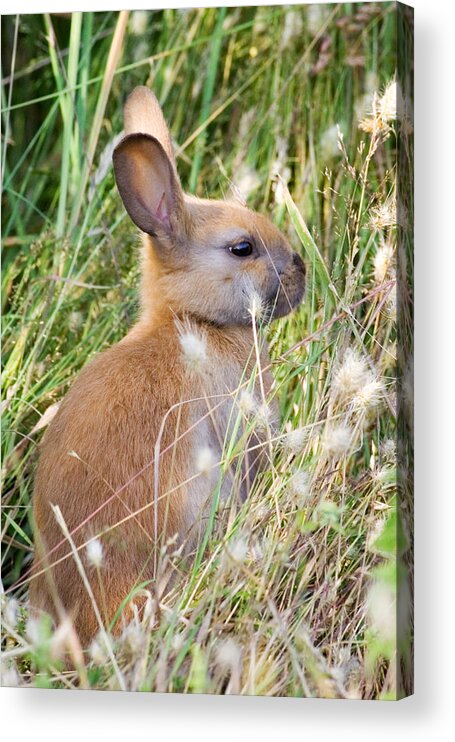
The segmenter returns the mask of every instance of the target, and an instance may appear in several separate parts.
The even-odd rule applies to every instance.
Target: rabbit
[[[266,217],[233,200],[200,199],[182,192],[170,134],[155,94],[145,87],[136,87],[129,96],[124,109],[125,135],[113,152],[113,167],[118,190],[127,212],[142,234],[142,275],[139,320],[119,343],[98,355],[80,373],[43,437],[35,479],[33,502],[36,551],[30,587],[30,605],[49,614],[57,621],[69,613],[82,645],[86,646],[100,628],[100,619],[118,633],[132,608],[125,608],[123,620],[118,614],[137,588],[155,584],[157,550],[170,540],[191,556],[203,532],[220,473],[223,443],[234,430],[233,407],[240,405],[242,384],[253,374],[254,386],[244,400],[268,398],[272,384],[266,347],[256,354],[251,307],[252,296],[270,320],[285,316],[302,302],[305,286],[305,265],[278,229]],[[268,435],[260,427],[240,470],[226,471],[219,496],[224,502],[233,491],[244,501],[259,469],[264,466],[264,444]],[[78,566],[52,508],[58,505],[82,564]],[[97,568],[90,560],[87,543],[99,538],[103,555]],[[197,468],[200,454],[213,465]],[[91,596],[83,583],[82,571],[89,583]]]

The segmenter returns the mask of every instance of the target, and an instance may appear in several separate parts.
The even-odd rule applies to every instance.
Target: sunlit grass
[[[171,691],[369,698],[394,698],[403,686],[396,668],[396,552],[406,550],[406,534],[397,527],[396,502],[396,207],[396,114],[378,106],[395,75],[396,18],[393,3],[147,12],[9,17],[3,24],[5,58],[2,87],[3,119],[6,135],[3,145],[3,484],[2,578],[5,591],[4,676],[9,684]],[[272,446],[272,465],[257,481],[253,497],[239,509],[233,503],[221,514],[214,505],[202,547],[171,592],[160,601],[152,591],[146,609],[116,641],[101,634],[75,673],[64,670],[61,654],[75,645],[70,625],[56,630],[27,618],[27,578],[34,550],[30,505],[42,416],[55,405],[90,358],[122,337],[136,318],[139,271],[136,235],[119,201],[110,164],[113,140],[121,131],[121,108],[125,97],[137,83],[153,86],[172,129],[183,186],[201,196],[223,197],[235,189],[252,207],[269,214],[288,235],[307,263],[308,287],[305,304],[295,314],[266,328],[282,421]],[[162,553],[161,570],[181,559],[170,543]],[[240,454],[227,440],[226,467]]]

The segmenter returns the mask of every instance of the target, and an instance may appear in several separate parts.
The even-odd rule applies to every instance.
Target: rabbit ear
[[[126,209],[134,223],[144,232],[158,237],[163,233],[168,236],[176,235],[185,229],[185,209],[182,189],[177,175],[166,151],[160,141],[147,133],[131,133],[122,140],[113,152],[114,171],[118,189]]]
[[[139,133],[148,134],[156,138],[160,142],[169,159],[176,173],[176,167],[171,138],[168,127],[157,99],[153,92],[145,86],[137,86],[129,96],[124,107],[124,124],[125,134]]]

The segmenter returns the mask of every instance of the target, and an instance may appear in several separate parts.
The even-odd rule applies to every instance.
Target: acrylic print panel
[[[412,114],[413,12],[403,4],[373,3],[38,14],[3,17],[3,326],[4,334],[2,683],[11,686],[360,699],[396,699],[412,693],[412,238],[413,131]]]

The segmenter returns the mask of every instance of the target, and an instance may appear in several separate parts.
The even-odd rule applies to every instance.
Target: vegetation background
[[[3,480],[2,577],[4,592],[2,682],[9,685],[393,699],[406,691],[411,674],[406,559],[397,572],[397,555],[409,551],[410,537],[397,514],[397,350],[396,237],[411,215],[396,214],[397,132],[410,139],[413,127],[405,106],[397,109],[397,13],[395,3],[341,3],[334,5],[9,16],[2,22],[2,142]],[[202,196],[242,195],[251,207],[268,214],[288,235],[307,263],[309,282],[306,302],[296,314],[262,330],[268,333],[282,419],[271,469],[258,481],[255,496],[238,511],[217,519],[208,535],[208,557],[197,561],[176,592],[159,601],[151,594],[148,613],[129,626],[120,640],[97,639],[77,673],[65,671],[60,657],[71,642],[71,628],[64,625],[56,630],[27,617],[27,588],[33,545],[30,501],[39,439],[73,379],[92,356],[124,335],[137,313],[137,236],[123,210],[114,184],[110,154],[122,130],[121,111],[125,97],[137,83],[153,86],[172,128],[184,188]],[[401,397],[410,427],[413,396],[405,374]],[[397,637],[397,586],[405,597]],[[406,163],[411,169],[412,151],[409,144]]]

